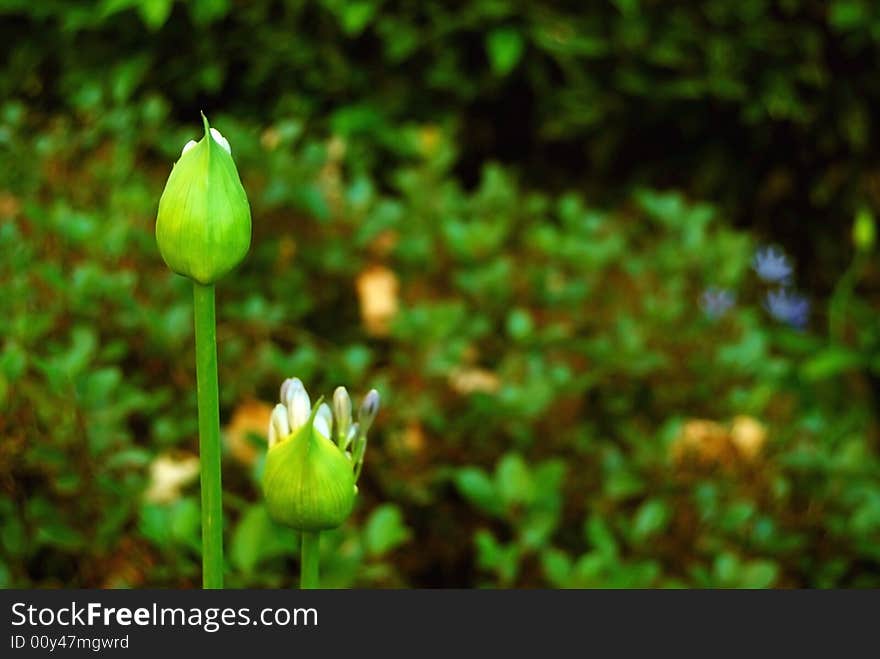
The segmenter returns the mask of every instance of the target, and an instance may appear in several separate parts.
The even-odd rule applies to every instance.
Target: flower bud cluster
[[[323,530],[336,527],[350,515],[357,489],[356,482],[362,470],[367,442],[367,434],[379,410],[379,393],[373,389],[365,396],[358,410],[356,421],[352,415],[352,400],[344,387],[337,387],[330,406],[320,398],[314,406],[302,382],[297,378],[288,378],[280,387],[280,402],[272,412],[268,432],[268,449],[263,487],[270,515],[278,521],[303,531]]]

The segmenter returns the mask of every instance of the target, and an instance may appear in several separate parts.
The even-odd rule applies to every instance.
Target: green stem
[[[203,581],[203,589],[223,589],[223,535],[220,434],[219,425],[219,405],[215,313],[215,290],[213,285],[204,285],[194,282],[194,311],[200,450]]]
[[[310,532],[301,532],[302,539],[301,552],[301,578],[300,585],[301,589],[315,589],[319,588],[319,551],[320,531]]]

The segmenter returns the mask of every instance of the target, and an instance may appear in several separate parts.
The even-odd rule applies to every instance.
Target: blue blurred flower
[[[806,326],[810,310],[810,304],[806,297],[788,289],[781,289],[768,292],[765,302],[765,307],[772,316],[779,321],[801,329]]]
[[[702,294],[700,300],[700,305],[704,313],[709,317],[713,319],[718,319],[725,315],[730,308],[734,306],[736,299],[735,293],[727,289],[723,289],[718,287],[710,286]]]
[[[763,247],[758,250],[755,255],[753,261],[753,268],[762,280],[769,283],[784,283],[789,281],[793,270],[792,266],[787,256],[782,252],[773,247]]]

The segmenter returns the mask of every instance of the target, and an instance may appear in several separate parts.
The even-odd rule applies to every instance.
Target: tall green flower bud
[[[159,203],[156,231],[156,238],[161,255],[170,269],[203,284],[213,283],[240,263],[248,252],[251,238],[251,216],[248,201],[232,157],[229,143],[216,129],[211,128],[203,113],[205,135],[199,142],[191,141],[184,146],[181,156],[173,168]]]
[[[338,390],[334,398],[334,411],[321,401],[313,407],[300,379],[292,378],[285,381],[281,388],[281,402],[273,410],[269,430],[269,446],[263,478],[263,488],[268,510],[273,519],[301,531],[317,531],[330,529],[340,525],[351,513],[357,491],[355,483],[363,462],[363,451],[356,457],[344,448],[352,440],[358,447],[366,445],[365,430],[359,433],[358,424],[350,425],[351,406],[344,389]],[[374,418],[379,404],[378,392],[372,391],[368,397],[370,415]],[[333,442],[331,438],[341,434],[349,440]]]

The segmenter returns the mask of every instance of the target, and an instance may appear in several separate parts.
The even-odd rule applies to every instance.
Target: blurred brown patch
[[[743,461],[755,460],[761,453],[767,437],[765,426],[750,416],[737,416],[730,425],[726,425],[710,420],[694,419],[686,421],[670,449],[671,456],[677,464],[694,463],[706,466],[730,466]]]
[[[395,273],[387,267],[380,265],[373,265],[361,272],[356,279],[356,286],[359,302],[362,321],[368,334],[378,337],[383,337],[389,334],[391,322],[399,309],[399,282]]]
[[[372,253],[378,257],[384,257],[389,255],[395,248],[399,240],[399,234],[393,230],[386,230],[379,233],[371,242],[369,246]]]
[[[146,575],[155,564],[153,557],[143,544],[129,537],[124,537],[115,552],[106,558],[98,567],[94,576],[101,588],[109,589],[138,587],[143,585],[146,580]]]
[[[281,236],[278,242],[278,253],[276,265],[279,269],[283,269],[290,265],[295,257],[297,250],[297,242],[289,235],[286,234]]]
[[[475,367],[457,369],[451,372],[448,379],[451,388],[458,393],[462,394],[481,393],[493,393],[497,392],[501,385],[501,381],[497,374],[489,370]]]
[[[263,131],[260,137],[261,144],[265,150],[270,151],[274,150],[279,146],[281,138],[280,132],[277,128],[270,126]]]
[[[399,432],[391,433],[390,438],[390,447],[393,453],[400,455],[412,456],[421,454],[424,450],[426,446],[426,440],[424,431],[421,425],[417,421],[412,421],[407,424],[403,430]]]
[[[328,141],[326,146],[327,160],[319,172],[318,179],[325,198],[329,206],[335,215],[341,214],[344,209],[344,187],[342,179],[342,164],[347,148],[345,140],[339,136],[332,136]]]
[[[246,400],[239,405],[234,412],[229,424],[224,429],[227,446],[233,458],[243,464],[250,465],[255,461],[261,448],[256,445],[253,438],[258,437],[265,441],[273,407],[261,401],[253,400]]]
[[[7,217],[13,217],[17,216],[21,208],[21,204],[20,199],[8,192],[0,192],[0,216]]]

